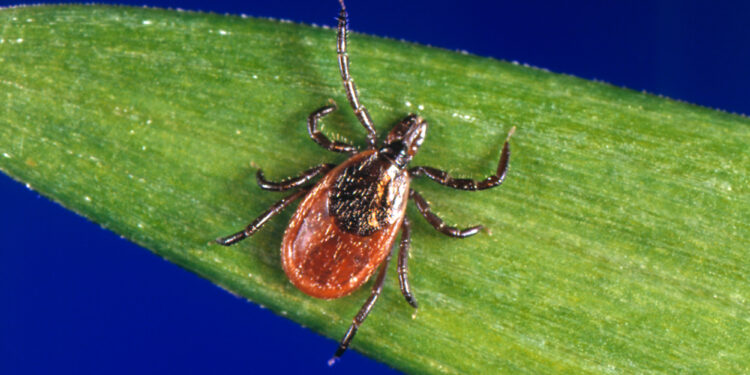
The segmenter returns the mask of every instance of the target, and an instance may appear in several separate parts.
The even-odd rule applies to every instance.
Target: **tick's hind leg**
[[[471,236],[477,233],[481,229],[484,227],[480,225],[468,228],[463,230],[458,228],[445,225],[444,221],[438,217],[438,216],[431,212],[429,203],[417,192],[410,188],[410,198],[413,199],[416,204],[418,209],[423,216],[434,228],[442,233],[452,237],[463,238]]]
[[[260,169],[257,171],[256,178],[258,184],[263,190],[278,191],[286,191],[303,185],[318,175],[323,174],[331,170],[336,165],[330,164],[322,164],[305,171],[298,177],[290,178],[281,182],[273,182],[266,180],[263,173]]]
[[[330,151],[353,154],[357,152],[356,147],[342,142],[329,140],[319,129],[319,120],[324,116],[332,112],[337,109],[335,103],[331,102],[331,105],[320,108],[309,115],[308,120],[308,133],[311,138],[322,147]]]
[[[409,304],[415,308],[419,307],[412,293],[408,279],[408,262],[410,242],[410,222],[405,216],[402,226],[401,240],[399,247],[398,270],[398,274],[401,292]]]
[[[383,287],[386,273],[391,256],[390,252],[382,264],[381,269],[372,287],[371,294],[354,318],[353,321],[348,330],[342,339],[338,348],[333,357],[328,362],[329,365],[333,365],[338,358],[346,351],[351,341],[355,335],[359,327],[367,317],[379,296]]]
[[[435,168],[419,166],[410,169],[409,174],[414,177],[421,176],[425,176],[441,184],[455,189],[466,190],[481,190],[491,188],[502,184],[507,172],[510,155],[509,143],[508,142],[515,129],[515,127],[510,130],[503,147],[496,174],[492,175],[481,181],[475,181],[471,179],[457,179],[452,177],[446,172]]]
[[[307,193],[308,189],[302,189],[287,197],[279,201],[272,206],[265,212],[258,217],[243,230],[229,236],[216,239],[216,242],[221,245],[227,246],[232,245],[252,235],[264,225],[267,221],[280,212],[290,204]]]

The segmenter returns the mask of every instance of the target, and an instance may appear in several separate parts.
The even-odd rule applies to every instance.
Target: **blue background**
[[[350,351],[337,366],[328,369],[326,362],[336,348],[336,343],[232,295],[42,197],[0,173],[0,374],[226,373],[279,372],[385,374],[397,371]],[[353,30],[525,63],[554,71],[606,82],[732,112],[750,113],[750,2],[670,1],[635,2],[538,1],[500,3],[465,0],[459,2],[378,0],[352,1],[348,5]],[[333,25],[339,8],[336,1],[291,0],[238,2],[218,1],[151,1],[147,5],[280,18],[301,22]],[[122,1],[134,5],[145,3]]]

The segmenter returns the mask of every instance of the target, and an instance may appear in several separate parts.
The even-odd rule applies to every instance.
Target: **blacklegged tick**
[[[355,317],[329,364],[333,362],[344,353],[358,329],[368,315],[382,290],[394,240],[401,229],[398,262],[398,274],[401,292],[410,305],[417,309],[417,303],[410,289],[407,264],[410,241],[410,223],[405,214],[408,198],[412,199],[423,216],[438,231],[452,237],[463,238],[476,234],[483,226],[461,229],[448,226],[430,210],[428,202],[416,191],[409,188],[411,177],[425,176],[443,185],[462,190],[482,190],[498,186],[503,182],[508,168],[510,153],[508,141],[514,130],[505,141],[496,173],[481,181],[453,178],[446,172],[430,167],[419,166],[406,169],[423,142],[428,124],[421,116],[410,114],[394,126],[381,146],[377,148],[377,136],[367,109],[360,102],[357,89],[349,71],[349,59],[346,51],[347,37],[347,14],[344,2],[340,0],[341,10],[338,18],[337,51],[339,67],[348,101],[368,135],[368,149],[360,152],[352,145],[328,139],[319,129],[319,120],[336,109],[335,102],[316,110],[307,118],[309,136],[324,149],[352,155],[340,165],[322,164],[303,172],[300,176],[277,182],[267,181],[260,169],[256,175],[259,186],[266,190],[277,191],[298,190],[274,205],[241,231],[215,241],[222,245],[232,245],[255,233],[271,218],[296,200],[304,197],[291,220],[282,240],[281,254],[284,271],[292,283],[303,292],[315,298],[332,299],[348,295],[365,283],[380,266],[371,294]],[[317,183],[309,183],[318,175],[324,175]]]

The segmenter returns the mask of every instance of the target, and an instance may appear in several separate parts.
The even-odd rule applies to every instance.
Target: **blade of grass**
[[[351,41],[352,71],[381,134],[394,122],[415,109],[430,122],[429,135],[414,164],[437,166],[465,176],[481,177],[493,170],[506,132],[516,124],[510,175],[502,188],[478,193],[461,193],[421,180],[413,183],[450,223],[483,224],[492,232],[456,241],[436,233],[410,208],[414,224],[410,277],[421,307],[416,319],[400,295],[392,269],[382,298],[354,341],[354,348],[405,371],[420,373],[558,373],[649,372],[740,373],[750,371],[749,250],[750,197],[748,187],[750,124],[748,119],[592,82],[468,55],[354,34]],[[336,69],[334,31],[274,21],[148,9],[115,7],[58,6],[3,9],[0,51],[0,169],[54,200],[234,292],[243,295],[337,340],[368,293],[366,289],[334,302],[311,299],[293,288],[281,272],[278,248],[291,209],[241,245],[220,249],[211,239],[236,231],[281,197],[253,185],[257,165],[277,179],[322,162],[341,162],[344,157],[323,151],[305,136],[304,117],[333,97],[343,108],[326,119],[326,132],[364,145],[364,134],[346,105]]]

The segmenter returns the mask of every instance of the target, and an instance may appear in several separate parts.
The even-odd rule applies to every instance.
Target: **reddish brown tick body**
[[[348,295],[361,286],[389,254],[404,217],[409,189],[409,175],[373,151],[365,151],[354,156],[328,173],[305,197],[291,220],[282,242],[282,261],[284,270],[292,283],[303,292],[313,297],[329,299]],[[362,209],[358,207],[346,207],[336,210],[331,204],[340,188],[336,185],[337,181],[347,182],[355,188],[376,188],[371,192],[364,192],[362,201],[354,204],[379,206]],[[362,181],[343,181],[351,176],[352,170],[365,165],[364,173],[375,181],[368,185],[360,185]],[[342,217],[341,213],[344,209],[359,210],[348,217]],[[357,230],[368,225],[369,235],[360,235]],[[336,222],[348,219],[350,229]],[[339,196],[339,201],[347,198]],[[367,221],[364,226],[359,221]]]
[[[346,7],[342,0],[338,26],[337,51],[341,75],[347,98],[357,117],[368,133],[368,149],[361,152],[349,144],[329,140],[319,129],[319,120],[336,109],[335,104],[319,108],[308,117],[308,131],[311,138],[321,146],[331,151],[350,154],[350,158],[340,165],[322,164],[303,172],[300,176],[281,182],[268,182],[260,169],[256,176],[261,188],[274,191],[298,190],[275,204],[240,232],[215,240],[228,247],[253,234],[271,218],[297,199],[304,197],[285,232],[282,242],[282,265],[289,279],[301,291],[313,297],[328,299],[343,297],[353,292],[368,280],[380,265],[380,271],[373,285],[371,294],[353,320],[330,363],[344,353],[359,327],[370,312],[382,289],[396,236],[401,231],[398,261],[398,274],[401,291],[408,303],[416,308],[417,304],[409,286],[407,265],[410,242],[410,222],[405,215],[408,199],[414,200],[418,210],[435,229],[451,237],[464,238],[475,234],[483,227],[475,226],[463,230],[445,225],[439,217],[430,211],[430,206],[423,197],[409,186],[412,177],[424,176],[446,186],[463,190],[482,190],[500,185],[504,180],[510,156],[508,140],[514,129],[510,131],[503,147],[496,173],[480,181],[453,178],[446,172],[430,167],[407,167],[423,142],[428,124],[419,116],[409,115],[394,126],[381,146],[377,148],[377,137],[368,110],[360,103],[357,90],[349,71],[349,59],[346,52],[347,34]],[[318,175],[324,175],[316,184],[309,183]]]

